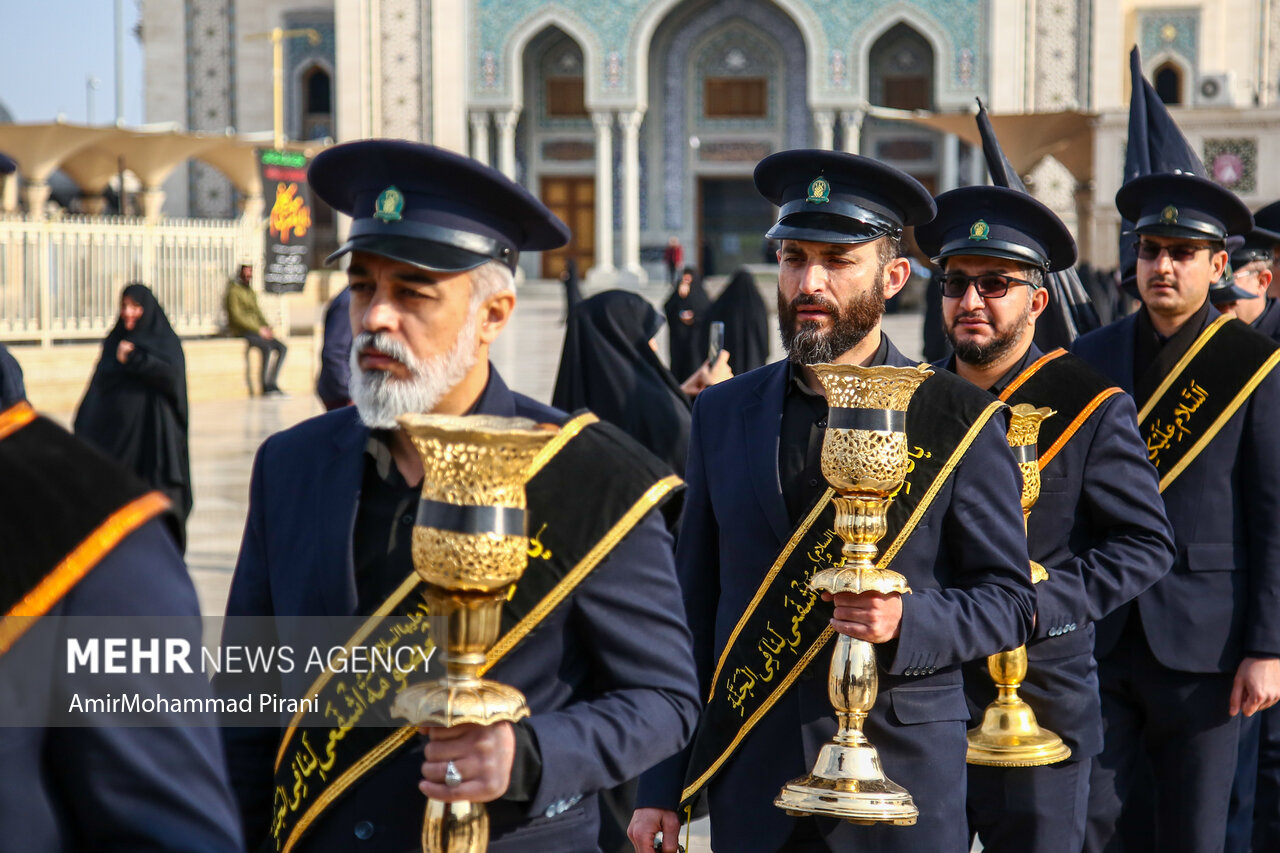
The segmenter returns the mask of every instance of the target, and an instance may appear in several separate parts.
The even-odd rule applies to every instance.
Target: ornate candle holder
[[[1003,767],[1043,766],[1064,760],[1072,754],[1059,735],[1040,727],[1032,708],[1016,693],[1028,670],[1026,645],[987,657],[988,670],[999,691],[997,697],[985,710],[982,723],[968,732],[967,762],[976,765]],[[1024,517],[1024,525],[1040,494],[1040,480],[1037,445],[1041,422],[1056,413],[1047,408],[1035,408],[1027,403],[1012,407],[1008,439],[1018,461],[1023,480],[1021,501]],[[1030,573],[1034,584],[1048,579],[1048,571],[1032,560]]]
[[[502,605],[509,589],[526,569],[528,544],[525,522],[525,488],[535,456],[557,433],[528,419],[476,416],[405,415],[397,420],[421,456],[425,474],[413,537],[414,567],[425,584],[431,639],[446,667],[443,679],[406,687],[396,698],[392,712],[416,726],[448,727],[468,723],[514,722],[530,714],[523,693],[509,686],[478,677],[488,651],[498,639]],[[422,839],[424,853],[481,853],[487,848],[489,829],[487,813],[482,803],[428,801]]]
[[[810,581],[811,590],[831,593],[852,592],[911,593],[904,575],[874,566],[878,541],[885,535],[887,511],[908,470],[906,411],[916,389],[933,372],[923,367],[904,368],[822,364],[813,367],[825,389],[830,408],[821,456],[823,475],[838,494],[833,499],[836,515],[834,529],[843,541],[843,564],[822,569]],[[828,677],[828,692],[839,722],[836,736],[822,747],[811,774],[785,784],[774,804],[792,815],[825,815],[865,824],[880,822],[912,826],[919,814],[909,792],[886,777],[877,752],[861,729],[876,699],[879,684],[874,644],[838,633]]]

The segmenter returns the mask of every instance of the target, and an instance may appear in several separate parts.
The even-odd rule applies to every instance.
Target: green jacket
[[[229,283],[224,299],[230,335],[239,336],[258,333],[262,327],[270,325],[260,308],[255,293],[251,287],[233,279]]]

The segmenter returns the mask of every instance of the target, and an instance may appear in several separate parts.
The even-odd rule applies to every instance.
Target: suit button
[[[354,834],[359,840],[368,840],[375,834],[375,827],[373,823],[367,820],[363,820],[356,823],[353,828]]]
[[[407,526],[411,526],[414,524],[415,520],[414,516],[410,514],[404,514],[401,519],[401,523]]]
[[[816,487],[819,482],[816,478],[810,478],[809,483],[810,487]]]
[[[1070,623],[1068,626],[1068,631],[1073,631],[1077,629],[1077,624],[1075,623]]]

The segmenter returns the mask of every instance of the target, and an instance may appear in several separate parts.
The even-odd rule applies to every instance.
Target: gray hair
[[[470,271],[471,290],[470,303],[471,311],[475,311],[481,303],[502,291],[514,291],[514,272],[502,262],[494,260],[485,263]]]

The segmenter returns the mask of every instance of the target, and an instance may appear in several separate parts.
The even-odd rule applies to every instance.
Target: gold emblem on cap
[[[402,212],[404,205],[404,198],[401,192],[393,186],[388,186],[378,197],[375,203],[374,219],[375,218],[387,223],[402,220]]]
[[[1160,217],[1160,221],[1165,224],[1177,224],[1179,215],[1176,207],[1172,205],[1167,205],[1162,211]]]
[[[829,202],[830,186],[823,177],[818,177],[809,184],[807,201],[810,203],[819,204]]]
[[[969,239],[972,241],[985,241],[989,239],[990,227],[984,220],[980,219],[972,224],[969,233]]]

